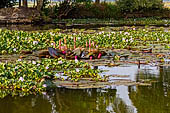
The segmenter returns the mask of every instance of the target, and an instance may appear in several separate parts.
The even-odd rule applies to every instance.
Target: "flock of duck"
[[[59,44],[58,48],[56,48],[56,44],[54,42],[54,48],[50,47],[48,47],[48,51],[50,55],[51,56],[55,58],[59,58],[60,57],[70,59],[91,59],[89,60],[96,59],[100,59],[102,56],[109,55],[104,51],[99,50],[99,48],[95,48],[95,44],[94,41],[89,40],[89,42],[86,42],[86,48],[78,47],[76,47],[76,37],[74,37],[74,48],[72,49],[73,48],[68,48],[67,43],[67,41],[65,37],[64,40],[64,46],[61,46],[61,40],[59,40]]]

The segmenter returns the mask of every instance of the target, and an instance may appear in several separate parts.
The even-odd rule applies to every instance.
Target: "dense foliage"
[[[117,1],[116,2],[116,3],[119,8],[122,12],[129,12],[140,11],[144,11],[148,10],[147,11],[156,9],[160,9],[163,8],[163,4],[162,0],[119,0]]]
[[[65,19],[72,18],[76,19],[89,18],[98,18],[102,19],[109,18],[113,18],[117,19],[125,17],[129,17],[129,15],[131,15],[130,17],[154,17],[169,18],[170,16],[169,9],[165,8],[163,3],[162,0],[119,0],[115,2],[108,2],[94,3],[87,0],[86,2],[82,2],[82,0],[74,2],[70,2],[66,1],[58,3],[55,5],[48,7],[45,8],[44,11],[46,15],[52,18]]]
[[[87,2],[83,3],[79,2],[61,2],[60,4],[56,4],[51,10],[53,10],[54,11],[50,11],[48,7],[45,11],[47,11],[48,8],[48,14],[53,17],[53,16],[55,13],[56,17],[60,19],[61,18],[115,18],[119,16],[117,12],[117,7],[112,3],[104,3],[104,2],[99,4],[95,3]],[[53,14],[49,12],[53,12],[54,14]],[[47,12],[46,13],[47,15]]]
[[[0,8],[11,7],[15,5],[16,1],[17,0],[1,0],[0,3]]]

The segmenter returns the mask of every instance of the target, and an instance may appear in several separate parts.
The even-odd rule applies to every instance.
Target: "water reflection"
[[[133,104],[133,103],[129,97],[129,95],[128,86],[126,86],[120,85],[122,86],[117,86],[116,88],[117,90],[116,95],[117,93],[117,98],[119,98],[124,102],[127,107],[126,109],[128,110],[128,113],[137,113],[137,109],[136,108]],[[135,85],[134,87],[136,87]]]
[[[129,87],[129,93],[130,99],[131,99],[133,103],[136,107],[138,111],[138,113],[170,113],[170,86],[169,88],[170,82],[170,76],[169,78],[170,72],[170,68],[168,68],[164,67],[164,68],[159,69],[159,76],[157,77],[158,81],[158,82],[153,83],[152,86],[144,87],[140,86],[135,90],[131,87]],[[147,78],[151,79],[155,79],[155,76],[154,76],[150,74],[146,74],[146,70],[144,74],[143,72],[143,77],[144,75],[146,80]],[[142,75],[142,73],[139,74]],[[148,76],[145,76],[146,75]]]
[[[111,82],[116,80],[119,79],[117,80],[124,79],[134,81],[139,81],[141,79],[150,79],[157,78],[159,75],[159,68],[157,66],[141,65],[140,68],[140,70],[137,65],[123,64],[125,65],[122,65],[118,67],[113,67],[99,66],[99,69],[104,70],[108,70],[105,72],[101,74],[106,75],[126,75],[129,77],[109,77]]]
[[[123,66],[119,68],[107,68],[113,74],[115,74],[121,70],[123,74],[132,75],[133,80],[142,80],[140,79],[149,80],[156,80],[159,82],[155,82],[150,86],[122,86],[124,85],[118,86],[112,86],[107,88],[101,89],[90,89],[78,90],[59,88],[51,90],[52,91],[45,92],[41,95],[33,95],[22,97],[17,96],[13,97],[9,96],[9,95],[2,99],[0,99],[0,113],[170,113],[170,68],[160,68],[153,67],[143,66],[139,69],[134,65],[129,66]],[[122,71],[128,69],[130,71]],[[98,68],[103,68],[102,66]]]
[[[18,97],[13,98],[10,96],[8,96],[0,100],[0,104],[2,109],[0,109],[0,113],[82,113],[103,113],[108,112],[107,110],[110,103],[113,103],[116,95],[116,90],[102,89],[98,89],[78,90],[58,89],[56,89],[54,90],[49,92],[43,95],[36,96]]]
[[[110,67],[100,66],[99,69],[104,70],[109,70],[106,72],[102,74],[109,75],[127,75],[130,77],[110,77],[111,81],[113,81],[117,79],[119,80],[122,79],[128,79],[134,81],[136,81],[136,75],[138,71],[138,66],[136,65],[128,65],[130,64],[127,65],[125,64],[118,67]]]

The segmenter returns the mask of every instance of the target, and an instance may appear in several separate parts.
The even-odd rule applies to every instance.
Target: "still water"
[[[22,97],[17,96],[13,97],[9,95],[4,98],[0,99],[0,113],[170,113],[170,68],[167,67],[161,68],[149,66],[141,66],[140,70],[137,65],[125,65],[118,67],[108,67],[100,66],[99,69],[108,70],[106,73],[116,74],[123,75],[129,75],[129,78],[111,78],[112,81],[117,79],[129,79],[133,81],[150,81],[150,80],[154,81],[151,86],[126,86],[122,85],[112,86],[102,89],[87,89],[79,90],[71,89],[57,88],[47,92],[45,92],[41,95],[33,95]]]
[[[103,26],[101,23],[100,25],[98,24],[90,25],[92,24],[87,25],[89,24],[73,24],[69,26],[60,24],[52,24],[36,25],[28,24],[22,25],[24,24],[16,25],[11,24],[7,25],[9,24],[6,25],[2,24],[1,26],[0,24],[0,29],[16,30],[31,31],[40,31],[40,32],[48,30],[53,30],[57,29],[64,30],[69,30],[69,31],[70,33],[71,31],[70,32],[71,29],[75,30],[73,29],[80,29],[81,32],[81,29],[92,30],[101,30],[102,27],[102,30],[107,31],[107,32],[115,30],[117,31],[117,30],[121,31],[123,30],[127,30],[127,28],[131,28],[134,26],[129,26],[113,25],[107,25],[107,27],[104,23]],[[160,29],[160,27],[155,26],[151,26],[146,28],[153,29],[153,30],[156,29]],[[136,29],[143,29],[147,27],[144,26],[135,26]],[[170,31],[170,27],[163,27],[164,31],[166,32]]]

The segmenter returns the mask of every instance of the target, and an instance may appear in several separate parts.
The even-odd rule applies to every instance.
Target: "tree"
[[[116,3],[118,7],[120,10],[120,11],[125,12],[132,12],[144,10],[148,10],[161,9],[163,7],[163,3],[162,0],[120,0],[116,1]]]
[[[37,10],[40,11],[41,10],[43,6],[44,0],[37,0]]]
[[[28,5],[27,0],[23,0],[23,7],[28,7]]]
[[[37,10],[40,11],[44,8],[50,3],[49,0],[37,0]]]
[[[28,7],[28,5],[27,0],[19,0],[19,7],[23,6],[24,7]],[[22,1],[22,5],[21,3]]]
[[[100,0],[95,0],[95,3],[100,3]]]
[[[21,7],[21,0],[19,0],[19,7]]]
[[[0,8],[11,7],[15,5],[16,1],[17,0],[1,0],[0,3]]]
[[[34,4],[33,7],[35,7],[36,0],[34,0]]]

